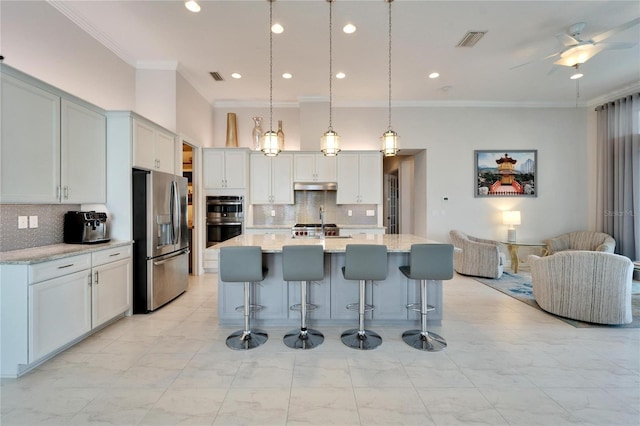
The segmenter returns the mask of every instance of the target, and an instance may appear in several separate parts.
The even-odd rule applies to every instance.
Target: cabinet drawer
[[[29,284],[31,284],[50,279],[70,274],[76,272],[91,268],[91,254],[84,254],[82,255],[72,256],[32,265],[29,266]]]
[[[131,245],[126,245],[128,246],[123,246],[107,249],[92,253],[92,264],[94,267],[97,266],[131,257],[132,255],[132,249]]]

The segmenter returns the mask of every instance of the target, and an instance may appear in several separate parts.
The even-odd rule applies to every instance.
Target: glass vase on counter
[[[253,149],[257,151],[261,151],[261,141],[263,132],[262,127],[262,123],[263,117],[252,117],[254,123],[254,127],[252,131]]]

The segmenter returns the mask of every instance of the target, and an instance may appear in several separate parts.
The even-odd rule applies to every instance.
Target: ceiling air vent
[[[468,31],[464,36],[455,47],[473,47],[488,31]]]
[[[221,75],[220,73],[216,72],[210,72],[210,74],[215,81],[224,81],[224,79]]]

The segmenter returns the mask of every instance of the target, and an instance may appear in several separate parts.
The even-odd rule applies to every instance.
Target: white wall
[[[133,110],[135,105],[135,70],[105,47],[70,21],[46,2],[14,1],[0,1],[0,52],[5,58],[4,63],[42,80],[104,109],[121,110]]]
[[[587,156],[589,144],[586,108],[409,107],[398,107],[393,110],[393,128],[401,135],[401,147],[405,149],[423,149],[427,151],[415,156],[413,206],[425,206],[414,210],[415,233],[440,241],[447,241],[450,229],[459,229],[483,237],[501,240],[506,238],[506,227],[501,222],[501,210],[518,208],[522,213],[522,224],[518,228],[518,238],[524,241],[537,241],[568,231],[589,228],[590,171]],[[504,150],[533,149],[538,150],[537,198],[504,197],[500,198],[475,198],[474,151],[478,149]],[[386,108],[334,107],[334,128],[342,137],[342,150],[378,149],[379,137],[386,129]],[[327,126],[327,115],[321,113],[320,103],[301,103],[299,113],[303,127],[300,137],[306,150],[319,150],[319,135]],[[224,127],[219,124],[228,110],[215,110],[219,140],[224,142]],[[244,115],[260,114],[260,110],[252,110]],[[244,132],[251,131],[250,117]],[[306,134],[311,128],[314,134]],[[324,129],[315,135],[318,128]]]
[[[208,147],[213,146],[213,109],[209,103],[179,74],[177,74],[176,81],[176,123],[178,133],[186,135],[200,146],[204,146]]]
[[[139,114],[172,131],[176,133],[176,70],[138,69],[136,72],[136,102],[135,111]]]

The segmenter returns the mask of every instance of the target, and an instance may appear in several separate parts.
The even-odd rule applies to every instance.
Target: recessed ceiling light
[[[235,79],[239,79],[243,77],[242,76],[240,73],[233,73],[232,72],[231,77]]]
[[[285,79],[291,79],[293,77],[291,73],[283,73],[282,76]]]
[[[200,11],[201,9],[200,5],[194,0],[187,0],[189,1],[185,1],[185,7],[190,11],[196,13]]]
[[[576,73],[572,75],[571,74],[570,79],[572,79],[573,80],[582,78],[583,76],[583,74],[581,73]]]
[[[271,30],[272,32],[276,34],[280,34],[284,32],[284,28],[281,24],[277,23],[276,23],[272,25]]]
[[[357,28],[356,27],[356,26],[350,23],[348,24],[346,24],[343,28],[343,32],[347,34],[351,34],[355,32]]]
[[[440,74],[436,72],[431,72],[433,73],[430,73],[428,77],[431,79],[439,78]]]
[[[339,72],[336,74],[336,78],[339,79],[344,79],[346,76],[347,75],[343,72]]]

